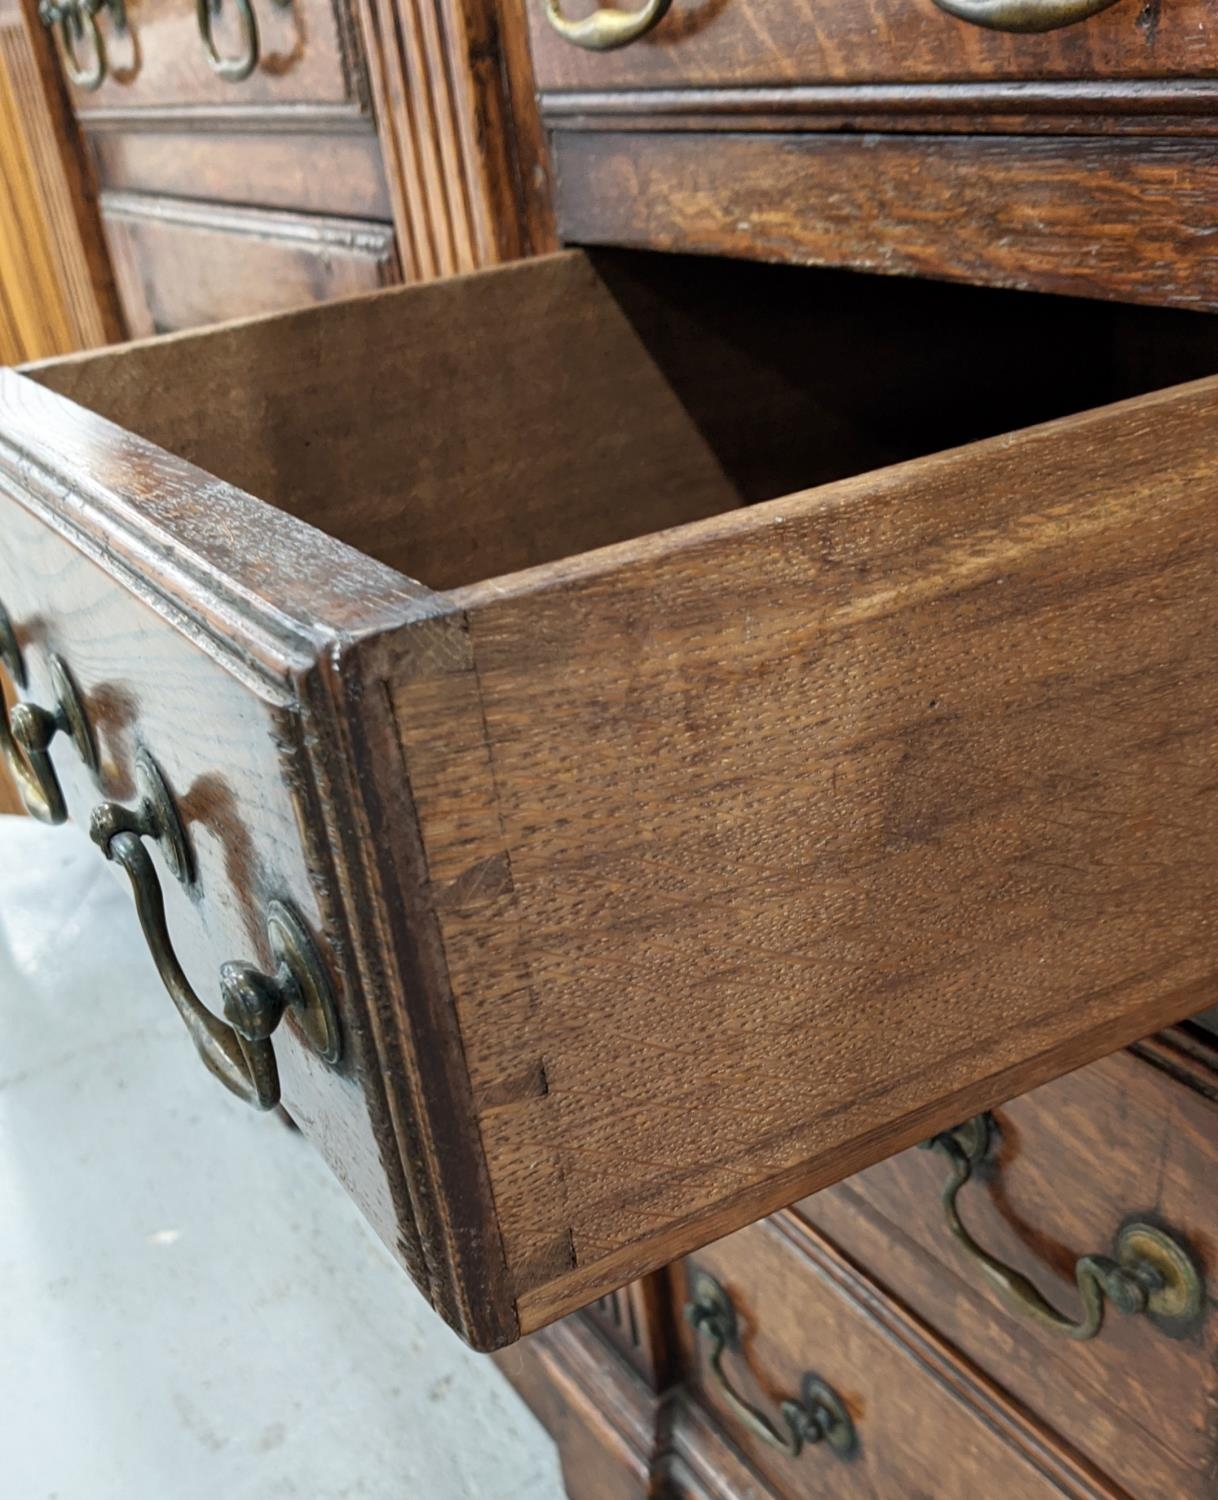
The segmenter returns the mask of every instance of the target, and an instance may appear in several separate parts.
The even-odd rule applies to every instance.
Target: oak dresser
[[[43,12],[71,69],[130,331],[177,331],[0,375],[0,656],[19,702],[0,723],[0,746],[35,816],[82,821],[113,867],[204,1066],[257,1109],[286,1105],[443,1318],[504,1368],[556,1436],[573,1500],[662,1496],[866,1500],[1198,1500],[1218,1494],[1218,1111],[1218,728],[1218,155],[1218,16],[1201,0],[666,0],[602,10],[580,0],[273,2],[72,4]]]

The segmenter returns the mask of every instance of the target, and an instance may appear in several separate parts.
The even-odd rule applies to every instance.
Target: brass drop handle
[[[100,10],[110,10],[115,30],[120,35],[125,32],[127,24],[125,0],[42,0],[38,12],[40,21],[46,27],[57,31],[64,68],[70,83],[85,92],[95,92],[105,79],[108,69],[106,46],[96,19]],[[82,67],[76,48],[87,35],[90,61]]]
[[[68,817],[64,797],[50,754],[51,742],[58,733],[65,731],[89,770],[97,769],[96,751],[78,690],[65,664],[57,655],[50,656],[50,673],[57,701],[53,710],[22,702],[15,703],[9,713],[0,712],[0,754],[27,813],[38,821],[57,826]],[[15,687],[24,687],[28,681],[24,659],[9,617],[0,605],[0,660]]]
[[[223,56],[217,49],[213,34],[213,22],[221,13],[224,0],[196,0],[196,12],[198,29],[209,65],[214,73],[226,81],[236,83],[246,80],[258,65],[261,45],[257,20],[250,0],[233,0],[241,23],[243,38],[242,48],[234,57]]]
[[[598,9],[582,20],[572,21],[563,14],[560,0],[544,0],[545,13],[551,27],[568,42],[590,51],[609,51],[627,46],[651,31],[663,18],[671,7],[672,0],[648,0],[638,11],[625,11]]]
[[[289,906],[273,901],[267,910],[266,929],[276,968],[270,975],[247,963],[225,963],[219,971],[223,1021],[200,1000],[182,969],[168,931],[162,888],[145,839],[157,841],[173,874],[185,885],[192,880],[192,865],[184,831],[162,775],[151,758],[141,752],[136,768],[143,795],[135,810],[107,801],[93,812],[89,832],[108,859],[122,867],[131,882],[138,918],[159,974],[206,1068],[236,1096],[260,1111],[274,1108],[280,1100],[280,1083],[272,1036],[287,1012],[293,1012],[312,1047],[329,1062],[338,1061],[341,1037],[329,979],[303,922]]]
[[[1118,0],[934,0],[939,8],[959,19],[988,29],[1016,33],[1042,33],[1064,28],[1081,22],[1111,7]]]
[[[761,1412],[736,1391],[722,1365],[726,1354],[739,1346],[739,1327],[733,1303],[721,1285],[706,1272],[695,1271],[685,1314],[692,1327],[711,1341],[710,1369],[721,1397],[747,1429],[762,1442],[795,1459],[809,1447],[822,1443],[840,1457],[850,1457],[858,1447],[857,1431],[842,1399],[822,1380],[811,1372],[804,1377],[800,1399],[786,1399],[779,1406],[786,1429],[783,1433]]]
[[[1082,1318],[1074,1319],[1054,1306],[1027,1276],[991,1255],[974,1239],[960,1217],[958,1198],[989,1154],[997,1129],[992,1117],[984,1114],[924,1144],[948,1158],[950,1173],[941,1195],[949,1229],[965,1254],[1010,1309],[1052,1335],[1079,1342],[1091,1341],[1102,1331],[1108,1301],[1123,1313],[1144,1315],[1169,1332],[1185,1332],[1198,1321],[1205,1304],[1204,1281],[1191,1253],[1179,1239],[1156,1225],[1129,1220],[1116,1234],[1112,1255],[1092,1254],[1081,1256],[1075,1264],[1075,1278],[1082,1306]]]

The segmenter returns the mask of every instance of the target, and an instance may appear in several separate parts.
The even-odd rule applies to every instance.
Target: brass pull
[[[65,664],[57,655],[50,656],[50,672],[57,700],[53,710],[18,701],[8,713],[0,712],[0,754],[27,813],[36,820],[53,826],[63,823],[68,817],[64,797],[49,751],[56,733],[66,732],[87,767],[95,772],[97,765],[95,746],[78,690]],[[8,615],[0,605],[0,659],[15,687],[25,687],[27,680],[25,662]]]
[[[563,15],[559,0],[545,0],[545,14],[552,28],[568,42],[590,51],[607,51],[625,47],[642,37],[659,23],[671,8],[672,0],[647,0],[641,9],[633,12],[599,9],[583,20],[573,21]]]
[[[785,1434],[735,1390],[722,1366],[726,1352],[739,1346],[739,1325],[731,1298],[714,1278],[701,1271],[695,1272],[685,1316],[695,1330],[711,1339],[710,1369],[723,1399],[747,1429],[763,1442],[794,1459],[808,1447],[824,1442],[838,1457],[850,1457],[858,1447],[856,1428],[842,1400],[822,1379],[811,1373],[804,1376],[800,1399],[785,1399],[779,1407],[787,1430]]]
[[[1074,1319],[1054,1307],[1028,1277],[983,1250],[962,1222],[958,1205],[959,1194],[990,1154],[997,1127],[991,1115],[982,1115],[924,1144],[946,1156],[952,1169],[942,1192],[942,1201],[950,1232],[1010,1310],[1053,1335],[1079,1342],[1092,1341],[1102,1330],[1107,1302],[1112,1302],[1122,1313],[1143,1315],[1171,1334],[1189,1330],[1201,1315],[1205,1300],[1204,1280],[1190,1252],[1175,1236],[1153,1225],[1137,1221],[1127,1222],[1115,1236],[1112,1256],[1094,1254],[1081,1256],[1075,1264],[1075,1278],[1082,1305],[1082,1318]]]
[[[98,12],[106,8],[112,14],[115,31],[120,35],[125,32],[127,24],[125,0],[42,0],[38,13],[43,26],[57,31],[60,51],[66,75],[74,86],[86,92],[96,91],[105,79],[108,68],[105,44],[97,20]],[[87,33],[91,64],[82,67],[76,49]]]
[[[219,972],[224,1021],[214,1014],[198,997],[180,965],[168,931],[162,891],[145,838],[157,840],[172,872],[185,885],[192,880],[192,862],[182,826],[162,775],[151,758],[142,752],[136,764],[143,797],[135,810],[107,802],[94,809],[89,832],[108,859],[120,865],[130,879],[139,921],[161,978],[206,1068],[236,1096],[260,1111],[274,1108],[280,1100],[280,1083],[272,1036],[286,1013],[292,1010],[310,1043],[327,1062],[338,1061],[341,1037],[329,980],[306,928],[291,908],[272,901],[266,919],[268,939],[277,967],[269,976],[247,963],[225,963]]]
[[[249,77],[258,64],[260,55],[260,35],[256,17],[250,0],[234,0],[244,34],[244,49],[234,57],[224,57],[218,52],[213,35],[213,21],[221,12],[223,0],[196,0],[197,25],[209,65],[218,76],[230,82],[240,82]]]
[[[939,8],[959,19],[988,29],[1016,33],[1042,33],[1067,27],[1083,21],[1111,7],[1118,0],[934,0]]]

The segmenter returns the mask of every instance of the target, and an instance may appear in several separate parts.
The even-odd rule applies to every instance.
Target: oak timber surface
[[[229,318],[271,312],[377,289],[400,280],[394,233],[388,224],[286,212],[276,212],[106,191],[101,196],[102,219],[130,330],[134,338],[213,324]]]
[[[801,266],[840,266],[1124,301],[1218,310],[1218,275],[1210,241],[1218,197],[1218,161],[1210,142],[1185,139],[1097,139],[747,131],[703,133],[664,130],[562,129],[552,134],[558,227],[568,241],[789,262]]]
[[[768,85],[827,82],[915,82],[945,80],[1157,78],[1212,76],[1218,67],[1218,23],[1206,0],[1182,0],[1174,5],[1125,0],[1082,23],[1042,35],[1014,35],[986,30],[949,16],[930,0],[676,0],[668,14],[645,39],[619,51],[598,54],[582,51],[556,35],[545,20],[542,0],[534,0],[529,15],[537,78],[540,89]],[[575,19],[594,10],[591,0],[562,0],[563,13]]]
[[[922,384],[882,380],[888,353],[949,298],[976,345],[1020,315],[1006,295],[885,283],[890,316],[860,344],[842,280],[792,312],[798,272],[618,260],[615,274],[579,254],[75,360],[36,371],[37,379],[170,447],[169,453],[12,378],[5,424],[15,489],[49,466],[34,507],[103,541],[117,525],[125,563],[238,663],[284,628],[305,658],[291,672],[302,764],[320,788],[311,865],[298,872],[351,952],[338,945],[356,1028],[368,1028],[356,1114],[369,1121],[382,1158],[360,1166],[383,1196],[407,1179],[398,1232],[411,1270],[471,1339],[499,1343],[895,1149],[1201,1007],[1215,972],[1216,382],[1207,381],[733,510],[796,479],[857,472],[874,433],[878,460],[1026,421],[1030,400],[1061,404],[1137,389],[1160,367],[1129,356],[1133,312],[1056,304],[1054,321],[1094,337],[974,359],[947,335],[910,345]],[[365,556],[210,478],[175,453],[325,525],[365,549]],[[1213,352],[1206,320],[1186,319],[1178,370]],[[780,393],[755,451],[727,415],[765,416],[767,391]],[[921,404],[888,420],[884,399],[917,388]],[[1179,328],[1181,315],[1144,310],[1139,326]],[[417,567],[423,586],[372,562]]]
[[[942,1344],[881,1299],[843,1263],[774,1219],[752,1227],[705,1250],[674,1271],[675,1293],[685,1299],[695,1270],[709,1272],[729,1294],[739,1319],[740,1345],[726,1356],[725,1371],[748,1400],[783,1430],[778,1403],[799,1395],[806,1374],[814,1373],[839,1395],[856,1426],[857,1450],[841,1459],[824,1444],[809,1447],[794,1461],[755,1438],[718,1395],[716,1382],[708,1376],[707,1343],[686,1326],[678,1328],[686,1377],[722,1428],[787,1500],[969,1500],[1119,1500],[1106,1485],[1094,1483],[1003,1400],[992,1384],[971,1374]]]
[[[26,697],[48,706],[55,701],[47,676],[47,652],[56,651],[68,664],[85,702],[101,765],[95,780],[60,735],[52,752],[73,819],[86,828],[93,808],[106,797],[132,806],[138,799],[134,770],[137,749],[153,754],[172,790],[192,848],[198,878],[187,891],[156,857],[172,940],[181,962],[205,1003],[219,1009],[219,965],[235,958],[270,967],[264,917],[270,900],[290,900],[321,944],[343,943],[325,870],[331,854],[317,845],[320,818],[303,748],[301,694],[317,642],[307,629],[285,628],[282,614],[269,625],[250,607],[227,645],[212,613],[233,614],[167,555],[150,512],[172,517],[176,502],[192,503],[235,540],[240,534],[239,513],[226,505],[226,487],[180,464],[158,465],[153,452],[130,438],[116,447],[103,424],[5,370],[0,377],[0,597],[11,617],[32,676]],[[285,1099],[303,1130],[336,1169],[388,1243],[401,1246],[402,1186],[376,1135],[374,1087],[370,1106],[349,1080],[368,1067],[368,1040],[358,1020],[346,1015],[344,1071],[329,1071],[285,1025],[274,1043]],[[114,513],[151,500],[140,513],[144,532],[134,547]],[[54,435],[52,453],[24,440],[32,427]],[[129,941],[143,944],[133,905],[129,913]],[[306,590],[310,569],[298,557],[295,570]],[[58,480],[49,481],[44,462],[58,467]],[[262,546],[273,546],[270,531],[262,527]],[[56,501],[70,494],[66,517]],[[373,574],[362,579],[372,598]]]
[[[78,117],[85,121],[118,112],[216,106],[221,108],[299,104],[363,106],[364,83],[351,21],[344,6],[328,0],[250,0],[260,34],[261,60],[249,77],[237,85],[217,75],[211,67],[199,32],[195,9],[169,0],[141,0],[129,7],[127,30],[118,35],[109,11],[99,12],[97,23],[103,37],[109,66],[105,80],[93,93],[68,86]],[[212,29],[217,50],[224,57],[240,56],[246,43],[235,0],[223,0]],[[87,39],[81,43],[81,62],[91,61]]]
[[[405,639],[393,696],[502,1227],[527,1328],[708,1233],[781,1204],[795,1182],[837,1178],[983,1097],[1003,1097],[1194,1009],[1216,966],[1205,869],[1218,815],[1206,776],[1217,687],[1206,649],[1215,388],[1212,383],[852,482],[453,597],[463,613]]]
[[[1141,1500],[1207,1500],[1213,1492],[1212,1414],[1216,1397],[1215,1322],[1212,1313],[1190,1337],[1170,1338],[1145,1319],[1111,1314],[1098,1341],[1083,1345],[1064,1343],[1013,1316],[986,1290],[979,1272],[955,1248],[938,1201],[946,1166],[940,1154],[913,1151],[887,1161],[800,1204],[799,1212],[1008,1390]],[[961,1212],[982,1246],[1029,1277],[1066,1311],[1078,1307],[1073,1264],[1083,1254],[1109,1253],[1115,1231],[1130,1217],[1161,1224],[1189,1245],[1212,1289],[1218,1256],[1218,1197],[1214,1167],[1218,1053],[1198,1044],[1208,1063],[1192,1067],[1192,1088],[1129,1053],[1119,1053],[1013,1101],[996,1112],[999,1138],[993,1167],[960,1197]],[[1170,1043],[1154,1042],[1150,1056],[1171,1060]]]

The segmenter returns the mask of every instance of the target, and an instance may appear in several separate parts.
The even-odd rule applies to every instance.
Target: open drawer
[[[1102,404],[1218,368],[1214,325],[1202,316],[756,265],[569,252],[529,264],[55,362],[0,379],[0,597],[8,612],[13,735],[31,797],[87,823],[137,893],[144,930],[209,1067],[255,1103],[284,1102],[445,1317],[480,1348],[502,1344],[679,1254],[1211,1002],[1218,955],[1218,379]],[[1099,405],[1013,436],[990,434]]]

